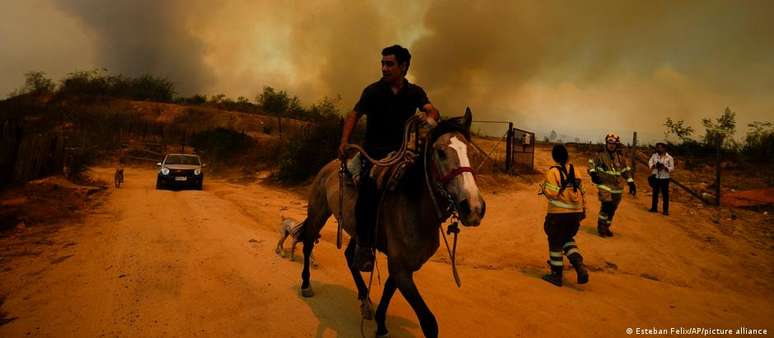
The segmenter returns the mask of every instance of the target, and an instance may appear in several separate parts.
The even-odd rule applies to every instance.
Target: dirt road
[[[207,179],[204,191],[155,191],[152,169],[127,168],[125,186],[114,191],[83,223],[65,225],[42,244],[31,244],[33,254],[1,260],[0,285],[5,301],[0,310],[6,324],[0,324],[0,337],[360,337],[360,322],[356,294],[341,252],[335,249],[335,225],[330,222],[315,253],[320,266],[311,273],[316,296],[309,299],[298,296],[301,265],[273,254],[281,214],[302,220],[305,210],[303,195],[259,183],[239,184],[220,179]],[[489,212],[480,228],[463,230],[459,247],[463,288],[455,288],[443,249],[415,276],[419,287],[438,320],[442,337],[624,336],[626,328],[690,327],[729,328],[748,327],[774,329],[772,299],[774,292],[771,243],[760,243],[740,219],[720,227],[709,220],[709,211],[695,210],[693,206],[676,204],[669,218],[645,212],[646,197],[625,200],[614,224],[615,237],[607,240],[593,235],[597,204],[594,194],[590,194],[591,217],[584,221],[577,240],[592,271],[590,284],[576,286],[574,273],[567,270],[565,287],[557,288],[539,279],[545,268],[547,246],[541,226],[546,203],[535,195],[536,189],[526,182],[514,179],[484,190]],[[388,312],[388,325],[393,337],[422,336],[415,316],[401,296],[396,296]],[[110,179],[110,169],[97,169],[95,175]],[[13,245],[13,238],[0,240],[0,249]],[[382,288],[376,285],[371,296],[377,302]],[[373,336],[374,323],[366,322],[367,336]]]

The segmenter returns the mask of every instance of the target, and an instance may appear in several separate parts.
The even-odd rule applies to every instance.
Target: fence
[[[479,170],[487,165],[513,175],[516,174],[531,172],[534,168],[535,134],[526,130],[514,128],[513,122],[507,121],[473,121],[473,123],[479,125],[483,124],[489,126],[487,129],[492,130],[492,126],[496,128],[504,126],[506,127],[502,136],[491,137],[481,136],[473,142],[474,147],[484,156],[476,169]]]

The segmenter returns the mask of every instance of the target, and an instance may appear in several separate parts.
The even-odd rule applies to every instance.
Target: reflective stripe
[[[573,241],[569,242],[568,242],[564,244],[563,248],[567,248],[569,246],[574,246],[577,244]]]
[[[621,170],[621,173],[628,171],[629,171],[632,169],[628,166],[624,168]]]
[[[601,214],[597,217],[602,220],[607,220],[608,218],[608,217]]]
[[[581,204],[573,204],[562,202],[558,200],[549,200],[549,203],[557,207],[567,209],[579,209],[583,208]]]
[[[557,257],[561,258],[562,256],[562,252],[558,251],[550,251],[549,254],[550,257]]]
[[[615,176],[619,176],[622,174],[622,170],[621,172],[615,170],[609,171],[603,169],[605,168],[599,167],[595,168],[597,169],[601,172],[606,174]]]
[[[630,183],[635,181],[630,177],[631,178],[627,178],[627,182],[629,182]]]
[[[605,185],[600,184],[596,186],[598,187],[596,188],[603,190],[613,193],[623,193],[623,190],[621,189],[613,189]]]
[[[560,187],[552,184],[548,182],[545,182],[544,185],[544,189],[549,189],[555,191],[559,191],[560,189]]]
[[[591,172],[596,172],[596,169],[594,168],[592,168],[588,171]]]
[[[575,253],[579,253],[580,252],[576,249],[578,248],[572,248],[568,250],[567,250],[566,254],[567,256],[571,255]]]
[[[555,266],[563,266],[563,261],[558,261],[550,260],[550,265]]]

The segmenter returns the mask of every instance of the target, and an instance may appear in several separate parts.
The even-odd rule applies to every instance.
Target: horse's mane
[[[470,141],[470,134],[469,129],[465,126],[464,117],[456,117],[444,120],[441,120],[436,127],[432,130],[431,135],[431,142],[435,142],[439,137],[445,134],[452,132],[457,132],[463,135],[467,141]]]

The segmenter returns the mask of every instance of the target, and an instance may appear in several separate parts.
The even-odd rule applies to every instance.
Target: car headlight
[[[198,168],[194,170],[194,174],[196,175],[200,175],[201,173],[201,169]]]
[[[169,173],[170,172],[168,168],[164,167],[160,169],[160,171],[162,175],[168,175]]]

